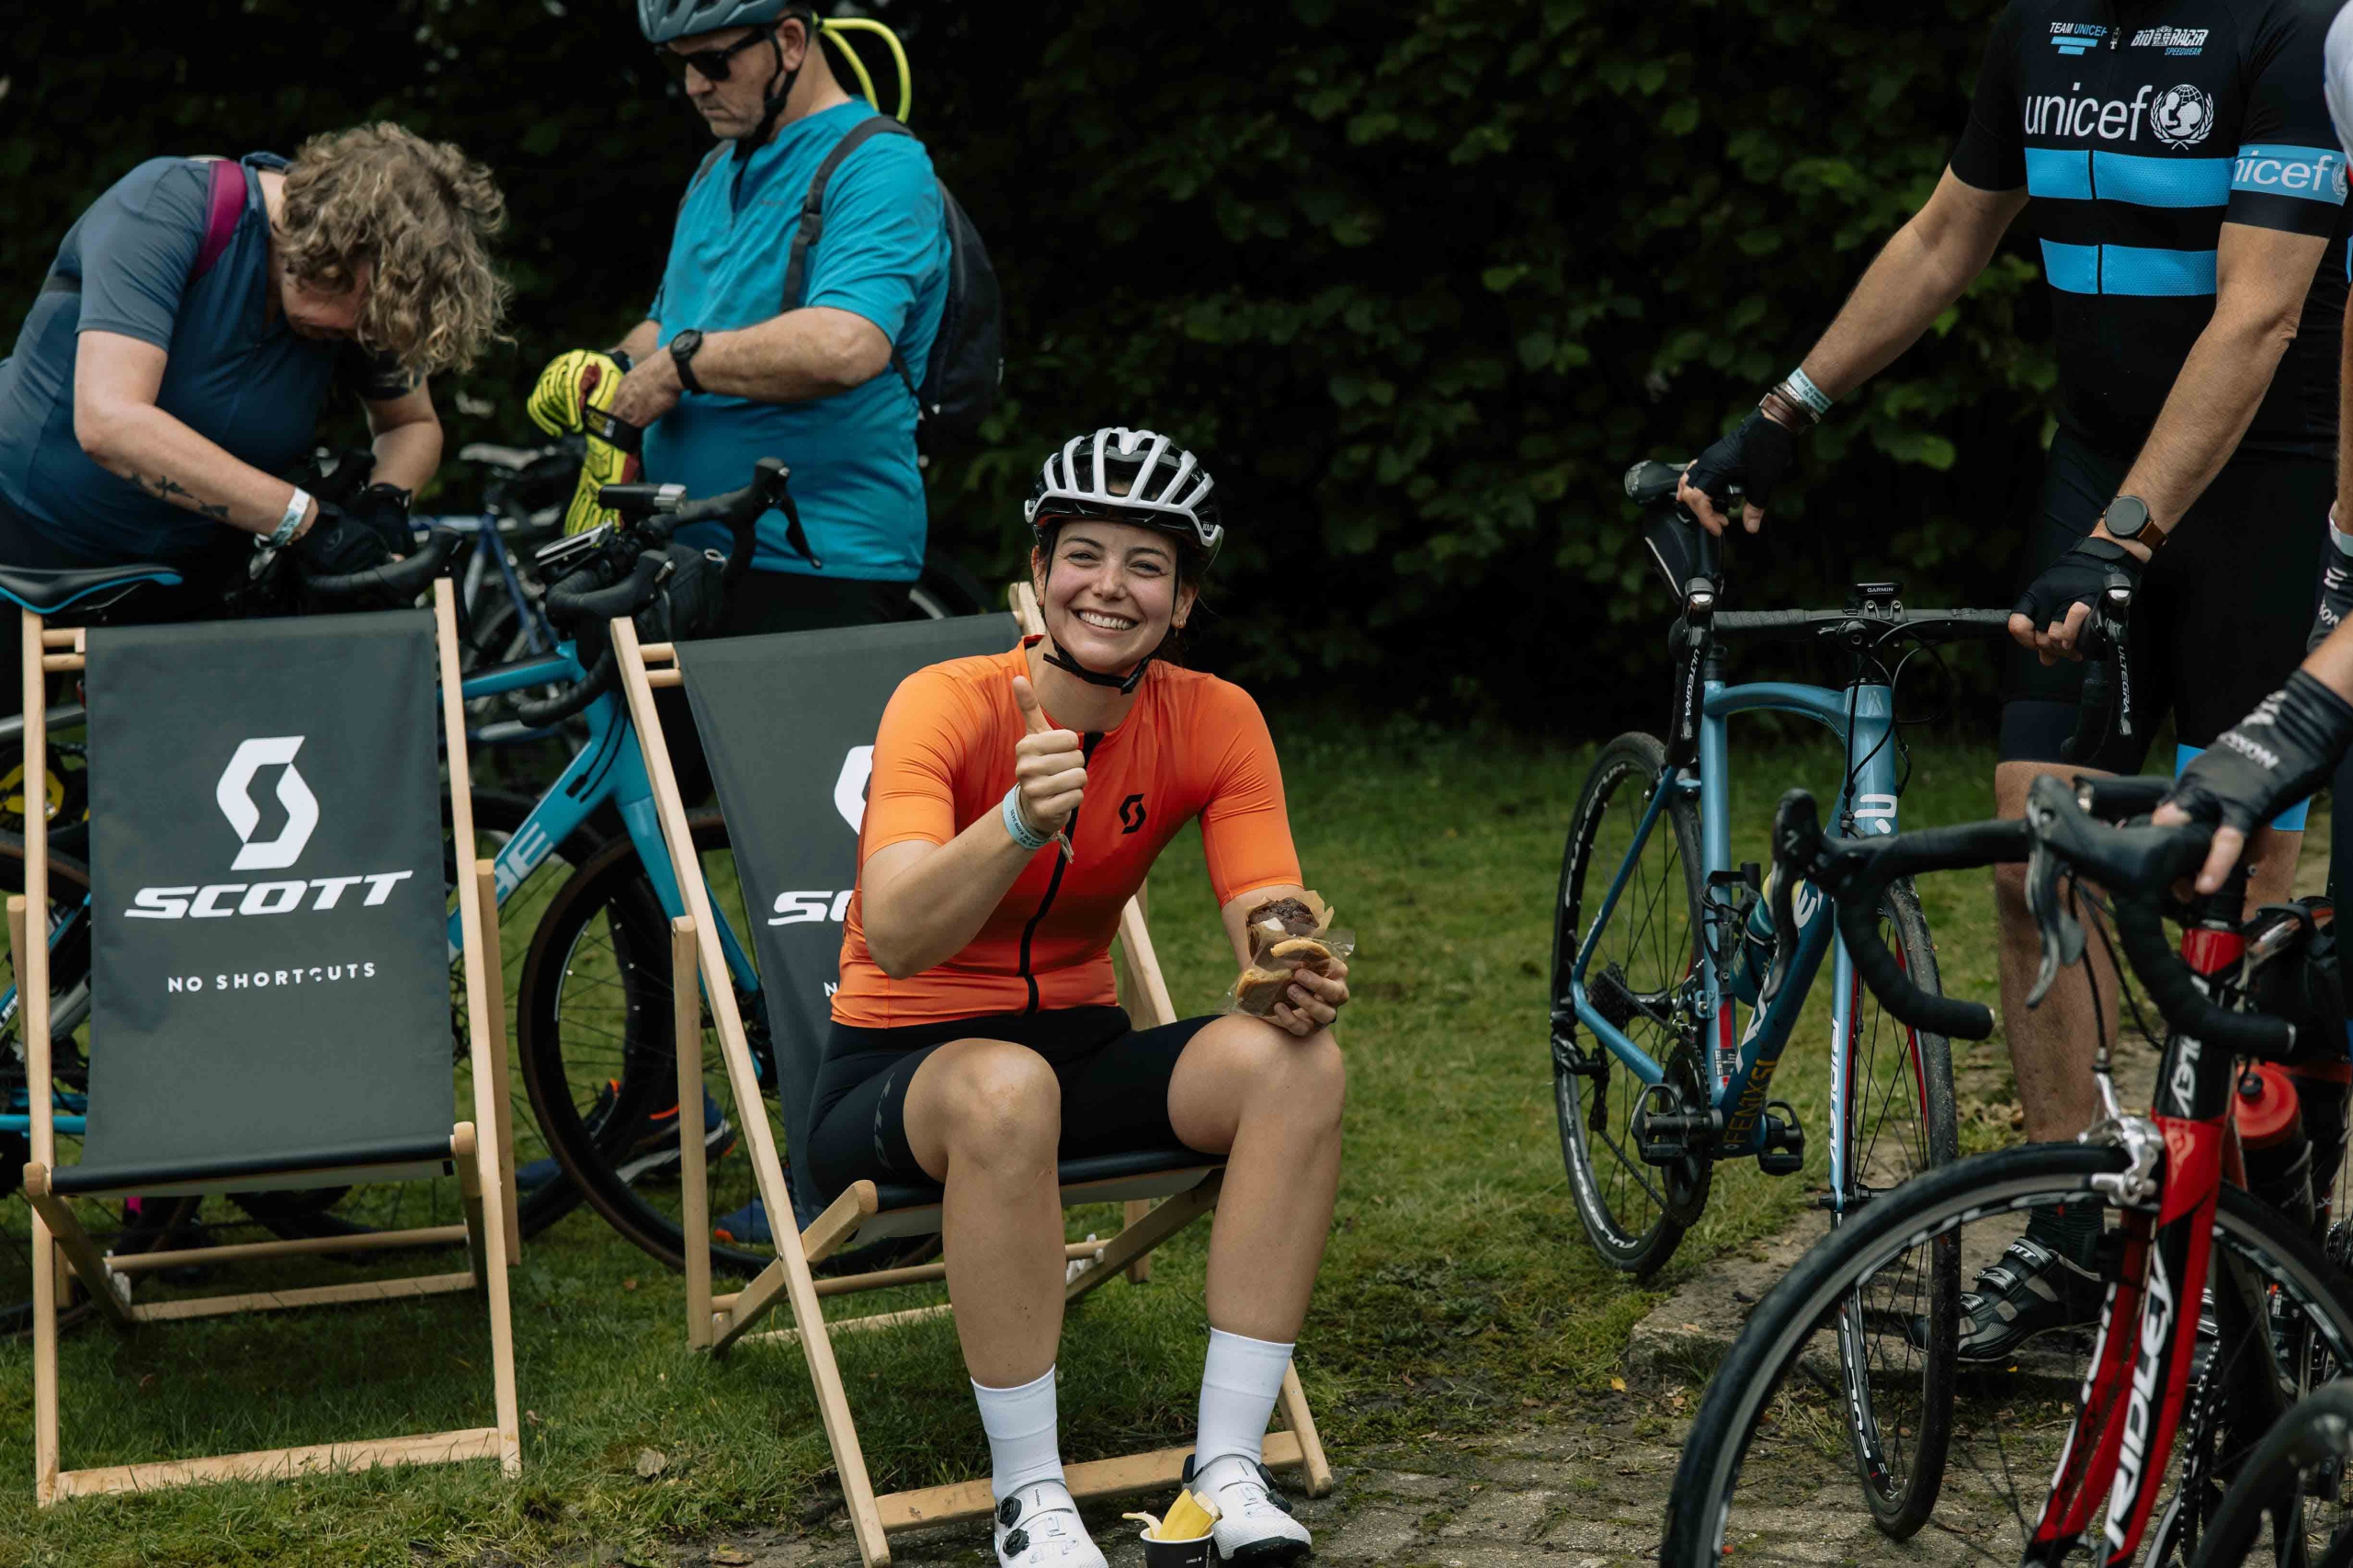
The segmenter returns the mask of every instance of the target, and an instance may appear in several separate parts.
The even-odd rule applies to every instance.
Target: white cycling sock
[[[1227,1455],[1242,1456],[1254,1464],[1260,1462],[1265,1434],[1292,1355],[1293,1344],[1266,1342],[1211,1328],[1200,1394],[1194,1459],[1196,1475],[1212,1460]]]
[[[972,1383],[992,1454],[992,1494],[999,1503],[1020,1488],[1043,1482],[1064,1483],[1064,1473],[1058,1449],[1055,1368],[1051,1367],[1031,1382],[1006,1389]]]

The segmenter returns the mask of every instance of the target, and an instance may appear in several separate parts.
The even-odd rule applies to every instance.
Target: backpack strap
[[[894,119],[878,113],[854,126],[833,148],[813,175],[790,252],[782,292],[782,309],[789,311],[802,304],[810,256],[821,239],[824,226],[824,199],[828,182],[838,167],[858,149],[876,135],[893,134],[914,137],[915,133]]]
[[[210,160],[206,222],[194,267],[190,274],[190,282],[205,276],[217,262],[233,237],[245,209],[247,191],[244,164],[226,158]]]

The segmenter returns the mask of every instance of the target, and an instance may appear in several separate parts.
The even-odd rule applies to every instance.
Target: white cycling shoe
[[[1022,1487],[1000,1504],[995,1517],[995,1543],[999,1568],[1108,1568],[1104,1555],[1088,1536],[1067,1488],[1060,1482],[1043,1482]]]
[[[1218,1559],[1228,1564],[1272,1564],[1291,1562],[1312,1551],[1312,1533],[1290,1514],[1288,1506],[1273,1490],[1272,1476],[1263,1466],[1236,1454],[1215,1459],[1196,1476],[1188,1458],[1185,1481],[1196,1494],[1214,1503],[1220,1512],[1211,1530]]]

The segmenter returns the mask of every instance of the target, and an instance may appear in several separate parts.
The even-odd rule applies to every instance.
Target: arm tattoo
[[[193,494],[166,475],[143,476],[133,473],[131,478],[159,498],[191,510],[211,520],[226,522],[231,515],[227,505],[203,503]]]

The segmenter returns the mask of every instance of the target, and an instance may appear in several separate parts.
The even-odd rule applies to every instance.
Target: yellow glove
[[[626,355],[577,348],[555,358],[543,371],[525,406],[529,416],[548,435],[559,437],[581,432],[587,413],[608,411],[631,366]]]
[[[564,532],[568,537],[616,519],[616,512],[598,504],[598,489],[607,484],[636,483],[642,475],[642,460],[634,450],[622,448],[597,434],[588,435],[578,484],[566,514]],[[637,435],[636,427],[608,420],[608,427]]]

